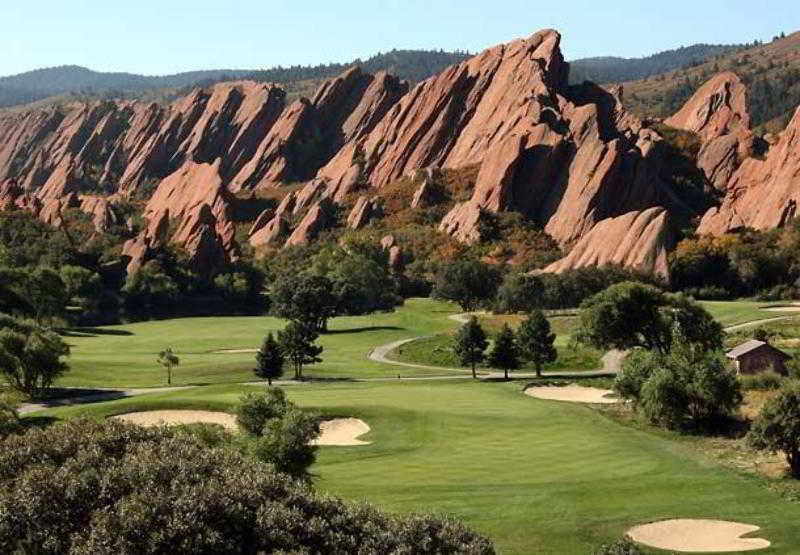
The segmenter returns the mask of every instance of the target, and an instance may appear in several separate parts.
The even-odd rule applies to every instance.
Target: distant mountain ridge
[[[315,66],[276,67],[264,70],[242,69],[226,69],[195,71],[163,76],[147,76],[121,72],[110,73],[98,72],[79,66],[71,65],[40,69],[12,76],[0,77],[0,107],[16,106],[68,93],[104,96],[136,96],[140,93],[165,89],[180,89],[211,85],[220,82],[244,79],[260,82],[272,82],[284,84],[305,81],[320,81],[340,74],[351,66],[358,65],[371,74],[385,69],[405,80],[416,82],[423,80],[441,71],[447,67],[467,59],[470,55],[465,52],[447,52],[439,50],[394,50],[386,53],[380,53],[365,60],[358,59],[345,63],[322,64]],[[188,91],[177,91],[177,96]]]
[[[665,51],[641,58],[603,57],[594,57],[581,59],[570,62],[571,66],[570,82],[575,83],[581,83],[585,81],[590,81],[600,84],[637,80],[672,70],[696,65],[716,56],[743,49],[745,45],[738,44],[724,45],[702,44],[696,44],[689,46]]]

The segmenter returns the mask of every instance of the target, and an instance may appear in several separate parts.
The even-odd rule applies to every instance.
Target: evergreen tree
[[[536,370],[537,377],[541,377],[541,368],[543,364],[556,361],[557,351],[554,346],[555,334],[551,332],[550,324],[541,310],[534,310],[522,324],[517,333],[517,340],[522,359],[533,363]]]
[[[299,322],[291,321],[283,331],[279,331],[277,340],[283,355],[292,362],[294,369],[296,380],[302,380],[302,376],[303,365],[316,363],[322,360],[319,356],[324,348],[315,344],[318,334],[316,330]]]
[[[455,340],[454,350],[460,358],[460,361],[463,366],[471,365],[473,378],[477,378],[475,368],[477,364],[484,360],[484,354],[488,344],[485,333],[474,315],[460,329]]]
[[[268,383],[268,387],[272,385],[272,379],[278,378],[282,376],[285,357],[278,344],[275,340],[271,331],[264,340],[261,348],[256,355],[256,366],[253,370],[256,376],[262,379],[266,379]]]
[[[505,379],[508,380],[508,371],[518,369],[520,365],[519,358],[519,353],[515,335],[511,328],[506,324],[496,338],[494,346],[489,356],[489,364],[494,368],[502,369],[505,374]]]

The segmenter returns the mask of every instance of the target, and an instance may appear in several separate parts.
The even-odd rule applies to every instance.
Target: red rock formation
[[[305,216],[286,241],[286,246],[299,245],[306,245],[312,240],[322,231],[328,228],[332,222],[332,214],[335,208],[334,202],[327,198],[323,198],[311,207]]]
[[[718,235],[744,227],[759,229],[769,229],[784,225],[788,221],[796,216],[798,201],[800,201],[800,107],[782,134],[777,143],[770,148],[764,160],[749,158],[742,163],[729,182],[721,206],[710,209],[704,216],[698,229],[698,233]]]
[[[120,217],[110,201],[106,198],[102,197],[87,195],[80,198],[80,209],[91,216],[96,230],[101,231],[106,231],[113,225],[120,225],[122,222]]]
[[[167,220],[171,228],[175,224],[171,239],[177,244],[184,246],[189,253],[196,268],[205,271],[236,258],[238,250],[235,240],[235,231],[230,213],[231,199],[220,174],[221,160],[210,164],[201,164],[190,162],[162,181],[145,207],[144,216],[152,224],[158,222],[156,229],[161,229]],[[151,227],[145,234],[149,248],[156,246],[163,240],[164,232],[153,232]]]
[[[750,130],[750,118],[746,108],[746,87],[734,72],[723,72],[717,74],[699,88],[687,103],[674,115],[663,122],[668,126],[693,132],[699,135],[705,141],[733,133],[741,129]]]
[[[749,153],[752,137],[750,131],[750,118],[746,108],[746,88],[737,75],[731,72],[724,72],[716,75],[704,84],[675,115],[665,120],[665,125],[697,133],[704,142],[698,154],[698,166],[716,189],[724,190],[733,174],[741,162]]]
[[[416,86],[393,107],[370,134],[345,146],[318,174],[329,181],[333,198],[340,198],[354,183],[356,174],[378,188],[418,168],[432,166],[458,168],[481,164],[472,199],[455,207],[442,221],[440,229],[465,242],[478,241],[481,211],[518,210],[544,225],[546,231],[565,247],[586,235],[599,221],[637,210],[676,202],[658,176],[659,156],[653,146],[661,140],[657,133],[643,128],[640,122],[621,107],[621,90],[612,94],[593,86],[567,87],[568,68],[559,49],[560,35],[547,29],[526,39],[495,47]]]
[[[356,203],[348,216],[347,222],[347,226],[352,229],[360,229],[364,227],[373,220],[382,216],[382,208],[378,197],[370,198],[366,196],[360,196]]]
[[[660,207],[654,207],[643,211],[633,212],[602,220],[573,247],[567,256],[545,268],[545,273],[560,273],[567,270],[589,266],[620,265],[650,274],[656,274],[668,279],[669,273],[667,251],[672,248],[674,241],[666,210]]]

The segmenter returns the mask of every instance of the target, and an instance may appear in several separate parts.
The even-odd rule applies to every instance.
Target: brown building
[[[764,342],[756,340],[750,340],[734,348],[726,354],[727,358],[733,360],[737,373],[741,375],[749,375],[771,370],[783,375],[787,375],[788,371],[785,363],[793,357],[776,348]]]

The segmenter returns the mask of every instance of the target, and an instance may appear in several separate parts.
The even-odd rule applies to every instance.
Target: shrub
[[[739,379],[743,390],[758,390],[762,391],[771,390],[776,390],[780,388],[784,380],[783,376],[773,371],[767,371],[756,374],[740,376]]]
[[[297,478],[308,479],[307,470],[315,461],[317,447],[309,443],[320,435],[320,424],[318,415],[305,413],[291,406],[280,418],[275,418],[269,421],[263,435],[256,444],[254,451],[256,458],[273,465],[279,471]]]
[[[611,544],[606,544],[602,546],[594,552],[594,555],[640,555],[643,553],[638,546],[629,538],[625,537]]]
[[[748,442],[753,448],[773,452],[783,452],[789,464],[791,473],[796,478],[800,478],[800,382],[793,381],[784,385],[779,395],[766,404],[754,422],[747,437]]]
[[[4,439],[0,451],[0,553],[26,552],[43,554],[146,553],[460,553],[493,554],[492,543],[453,520],[428,517],[391,517],[365,505],[348,504],[328,496],[318,496],[298,482],[232,448],[208,448],[188,434],[165,428],[147,429],[113,421],[76,420]]]
[[[15,409],[11,405],[1,402],[0,403],[0,439],[12,434],[20,432],[23,429],[18,415]]]
[[[655,352],[635,351],[628,357],[615,381],[614,389],[622,398],[630,401],[651,423],[671,429],[709,429],[734,412],[742,403],[741,386],[735,375],[725,367],[724,362],[718,354],[706,354],[696,359],[689,348],[673,347],[674,351],[666,355]]]
[[[272,419],[284,416],[291,404],[286,398],[284,390],[277,388],[270,388],[263,394],[247,393],[240,398],[240,403],[237,409],[236,422],[241,431],[249,435],[257,437],[262,436],[267,423]]]

